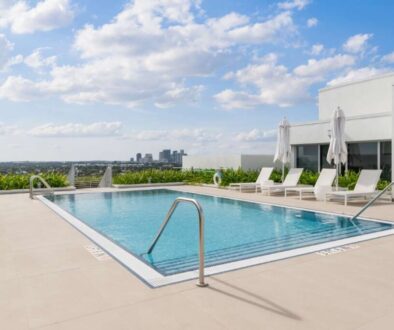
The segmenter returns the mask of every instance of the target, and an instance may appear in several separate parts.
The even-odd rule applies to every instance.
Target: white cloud
[[[359,34],[352,36],[344,43],[343,48],[346,51],[352,53],[359,53],[365,51],[367,44],[368,40],[374,35],[372,34]]]
[[[284,12],[279,14],[271,19],[261,23],[252,24],[239,27],[229,31],[229,36],[230,40],[242,43],[260,43],[270,41],[274,41],[276,36],[280,35],[282,29],[284,34],[286,34],[295,32],[295,27],[293,23],[292,17],[290,12]]]
[[[312,55],[320,55],[321,53],[324,49],[324,45],[320,44],[314,44],[314,46],[313,44],[309,53]]]
[[[311,99],[309,92],[309,88],[313,85],[326,79],[327,74],[333,73],[340,69],[354,65],[355,59],[349,55],[338,55],[317,60],[313,59],[309,60],[307,64],[298,66],[292,71],[283,65],[277,63],[278,57],[274,54],[270,54],[260,59],[257,62],[235,72],[231,72],[225,75],[225,79],[235,79],[241,86],[244,90],[236,91],[227,89],[215,95],[215,98],[224,109],[246,109],[266,105],[277,105],[281,107],[286,107],[301,103]],[[244,89],[249,86],[255,89],[255,92]]]
[[[309,18],[307,21],[307,25],[309,28],[317,26],[318,23],[318,19],[316,18]]]
[[[274,130],[267,130],[253,129],[250,131],[246,132],[242,132],[236,135],[236,140],[240,142],[247,142],[266,141],[272,141],[276,140],[277,130],[273,129]]]
[[[77,32],[73,46],[84,61],[79,65],[54,65],[55,58],[44,59],[36,54],[30,64],[36,66],[45,65],[53,67],[45,80],[34,81],[19,77],[6,80],[0,88],[0,97],[15,100],[27,100],[27,96],[17,94],[24,92],[26,87],[31,86],[34,91],[33,96],[57,95],[66,102],[79,104],[94,103],[102,103],[134,107],[152,104],[161,108],[171,107],[181,104],[196,102],[203,89],[201,84],[190,84],[188,79],[212,76],[222,67],[232,59],[235,52],[245,45],[251,45],[277,42],[288,38],[296,29],[290,12],[283,12],[264,20],[252,21],[250,17],[236,13],[214,18],[201,17],[195,18],[196,8],[199,9],[200,0],[155,0],[151,1],[138,0],[128,3],[120,13],[108,23],[97,27],[87,25]]]
[[[13,48],[13,44],[8,40],[4,34],[0,34],[0,70],[4,69],[6,67],[9,60],[10,54]]]
[[[141,141],[163,141],[177,140],[184,141],[189,140],[193,142],[212,142],[217,141],[221,138],[222,134],[217,132],[212,131],[205,129],[198,128],[196,129],[186,129],[164,130],[147,130],[137,131],[124,137],[126,138]]]
[[[308,60],[307,64],[298,66],[294,69],[294,73],[300,76],[311,76],[315,77],[318,76],[322,76],[326,73],[334,70],[353,65],[355,63],[355,59],[353,56],[347,55],[338,54],[338,55],[331,57],[324,58],[320,60],[310,59]]]
[[[200,94],[205,88],[201,85],[197,86],[193,86],[192,88],[182,87],[178,87],[173,89],[166,92],[159,98],[155,101],[155,106],[159,108],[169,108],[182,103],[195,103],[200,98]]]
[[[103,137],[116,136],[120,135],[122,126],[121,122],[98,122],[89,124],[74,123],[70,123],[62,125],[58,125],[50,123],[35,127],[28,132],[29,135],[40,137]]]
[[[382,74],[389,71],[386,69],[380,69],[372,67],[366,67],[362,68],[348,71],[347,73],[340,76],[334,79],[330,80],[327,84],[329,86],[333,86],[345,83],[347,83],[355,81],[367,79],[377,75]]]
[[[42,49],[36,49],[29,55],[24,58],[24,63],[30,67],[36,69],[40,69],[44,67],[52,67],[56,65],[56,56],[44,57],[43,57],[42,53]]]
[[[394,52],[391,52],[391,53],[384,55],[381,60],[384,62],[389,63],[394,63]]]
[[[29,34],[38,31],[48,31],[66,26],[74,19],[74,11],[72,6],[70,0],[41,0],[32,8],[27,1],[21,0],[16,2],[6,1],[0,8],[0,27],[9,27],[13,33],[20,34]]]
[[[196,128],[198,129],[183,129],[170,131],[170,136],[177,140],[189,139],[196,142],[214,142],[219,140],[222,136],[222,134],[215,131],[211,131],[206,129]]]
[[[287,1],[278,3],[278,8],[288,10],[295,9],[301,10],[310,3],[310,0],[293,0],[291,1]]]
[[[133,139],[141,141],[150,141],[161,140],[168,137],[169,133],[165,130],[145,130],[137,132],[131,134],[125,137],[128,138]]]
[[[37,84],[32,81],[20,76],[9,76],[3,83],[0,87],[0,99],[6,99],[17,102],[26,102],[44,97],[48,94],[42,87],[41,85]]]
[[[21,130],[17,127],[19,126],[13,125],[7,125],[1,122],[0,123],[0,135],[17,135],[21,133]]]

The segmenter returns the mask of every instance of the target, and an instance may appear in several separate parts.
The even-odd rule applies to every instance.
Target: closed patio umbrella
[[[290,124],[285,117],[280,123],[278,127],[278,131],[277,140],[276,150],[274,158],[274,162],[278,161],[282,163],[282,183],[284,180],[284,171],[285,165],[291,161],[291,157],[290,134]]]
[[[337,171],[336,184],[336,188],[338,191],[338,183],[339,167],[341,163],[344,164],[347,162],[347,158],[348,154],[347,149],[345,138],[345,115],[342,109],[341,110],[339,106],[334,112],[331,121],[330,127],[331,133],[329,149],[327,155],[327,162],[331,164],[333,161],[336,166]]]

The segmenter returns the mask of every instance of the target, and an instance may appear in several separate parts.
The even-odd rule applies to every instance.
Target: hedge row
[[[213,175],[216,170],[207,170],[195,171],[187,170],[183,171],[175,170],[166,170],[148,169],[150,170],[132,171],[116,175],[113,179],[113,184],[131,184],[154,183],[180,182],[191,183],[213,183]],[[222,186],[227,186],[231,183],[242,182],[255,182],[259,173],[258,171],[247,171],[240,169],[228,169],[222,171],[223,175],[222,182]],[[339,186],[353,190],[358,178],[359,173],[350,170],[348,173],[339,177]],[[300,179],[300,183],[303,184],[314,185],[316,182],[319,174],[311,171],[304,171]],[[274,170],[270,179],[276,182],[280,182],[282,175],[281,171],[277,170]],[[389,184],[389,181],[381,180],[378,185],[378,189],[382,189]]]
[[[30,183],[29,181],[31,176],[35,174],[30,173],[28,174],[6,174],[4,175],[0,174],[0,190],[26,189],[28,189]],[[40,174],[48,183],[52,187],[65,187],[68,185],[67,178],[64,174],[53,172],[48,172]],[[39,185],[39,181],[35,180],[34,186],[37,188]]]

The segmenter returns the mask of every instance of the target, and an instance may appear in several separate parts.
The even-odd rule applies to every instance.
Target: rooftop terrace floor
[[[389,236],[356,244],[356,248],[324,256],[315,253],[207,277],[209,288],[196,288],[194,280],[154,289],[149,287],[110,257],[97,260],[85,247],[94,244],[38,200],[30,200],[27,194],[0,196],[0,328],[8,330],[15,329],[129,329],[331,329],[393,329],[394,318],[394,236]],[[346,207],[338,203],[327,203],[255,194],[248,194],[212,188],[195,186],[177,186],[177,190],[211,194],[348,214],[355,214],[361,205],[353,204]],[[394,204],[382,202],[367,210],[365,217],[394,221]]]

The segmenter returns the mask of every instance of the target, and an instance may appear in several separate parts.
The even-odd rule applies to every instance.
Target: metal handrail
[[[388,185],[381,191],[372,199],[354,216],[350,219],[353,220],[354,220],[360,215],[367,209],[378,199],[387,191],[393,186],[394,182],[392,182]]]
[[[44,185],[47,189],[49,189],[50,194],[54,195],[54,192],[52,188],[47,182],[44,178],[39,175],[34,175],[30,177],[29,194],[31,199],[35,198],[34,197],[33,186],[35,178],[36,179],[40,180]]]
[[[202,207],[198,201],[190,198],[180,197],[176,198],[168,212],[165,219],[162,224],[155,238],[148,249],[147,254],[151,253],[162,234],[179,203],[183,202],[187,202],[193,204],[196,208],[198,213],[199,227],[199,276],[197,286],[204,287],[208,285],[204,280],[204,227],[205,219]]]

